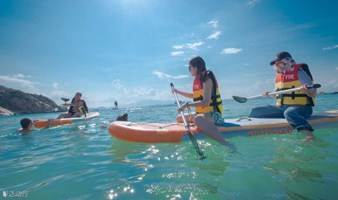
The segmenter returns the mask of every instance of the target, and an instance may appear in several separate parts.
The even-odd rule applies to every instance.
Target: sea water
[[[205,137],[199,140],[200,146],[208,158],[202,161],[197,159],[197,155],[189,140],[176,144],[145,144],[124,142],[112,137],[107,131],[107,124],[121,114],[128,112],[130,121],[147,122],[173,122],[177,113],[175,105],[135,106],[118,110],[106,109],[91,109],[101,113],[100,117],[86,122],[62,127],[39,130],[23,137],[17,130],[19,126],[19,120],[24,117],[29,117],[35,119],[57,117],[56,113],[42,114],[20,115],[8,117],[0,117],[0,199],[159,199],[336,199],[338,195],[338,126],[315,130],[316,139],[312,142],[303,142],[304,136],[300,134],[268,135],[245,137],[236,137],[226,138],[237,147],[238,153],[232,153],[216,142]],[[240,104],[231,100],[224,101],[226,118],[238,117],[248,115],[252,107],[274,103],[269,99],[251,100],[244,104]],[[323,95],[318,97],[315,113],[319,113],[327,110],[338,109],[338,95]]]

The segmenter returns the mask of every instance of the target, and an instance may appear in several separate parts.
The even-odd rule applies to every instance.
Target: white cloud
[[[257,5],[260,1],[261,0],[249,0],[247,4],[249,7],[253,7]]]
[[[63,90],[54,90],[50,92],[51,97],[55,100],[58,100],[59,101],[61,97],[65,97],[65,98],[69,97],[67,98],[71,97],[71,94]]]
[[[52,86],[54,89],[58,89],[59,85],[59,83],[55,82],[52,84]]]
[[[116,79],[112,81],[112,88],[108,93],[108,97],[106,94],[103,98],[100,91],[98,95],[95,95],[96,100],[98,100],[102,103],[108,105],[112,105],[112,99],[116,100],[121,101],[121,103],[126,105],[134,103],[139,101],[146,100],[159,100],[159,101],[171,99],[171,94],[169,90],[161,90],[149,87],[145,87],[141,86],[135,87],[126,86],[120,79]],[[183,78],[180,76],[173,76],[171,77],[178,78]],[[95,103],[99,105],[99,102]],[[109,100],[111,102],[106,102]],[[155,71],[153,72],[157,72],[159,71]],[[165,75],[162,76],[165,77]]]
[[[25,78],[31,78],[31,76],[30,75],[26,75],[19,73],[14,75],[13,76],[13,77],[22,79]]]
[[[17,88],[21,89],[26,90],[29,92],[37,93],[39,90],[35,87],[37,83],[32,81],[27,78],[31,76],[27,76],[22,74],[16,74],[12,75],[0,75],[0,84],[8,85],[11,87]]]
[[[218,28],[218,21],[216,20],[212,20],[207,23],[210,25],[212,26],[210,27],[216,28],[214,29]]]
[[[158,78],[163,79],[181,79],[188,78],[188,76],[186,75],[177,75],[175,76],[167,74],[166,73],[155,70],[155,71],[152,72],[152,74],[157,76]]]
[[[288,32],[298,31],[302,31],[310,29],[315,28],[317,25],[313,23],[304,23],[302,24],[297,24],[293,26],[289,26],[285,28],[284,27],[284,31],[290,31]]]
[[[186,46],[186,47],[190,49],[197,50],[199,46],[202,46],[203,44],[204,43],[200,41],[200,42],[191,43],[187,43]]]
[[[50,91],[50,95],[54,100],[58,100],[62,97],[71,97],[71,94],[68,92],[60,88],[60,84],[58,82],[54,82],[52,85],[52,90]]]
[[[326,47],[323,48],[324,52],[326,50],[332,50],[338,48],[338,44],[337,44],[335,45],[334,45]]]
[[[221,53],[222,54],[237,54],[243,50],[239,48],[226,48],[222,50]]]
[[[214,32],[210,35],[206,38],[208,39],[213,39],[217,40],[220,36],[221,35],[221,31],[216,31]]]
[[[112,81],[112,84],[115,89],[120,90],[126,91],[125,87],[123,86],[120,79],[116,79]]]
[[[177,49],[175,50],[183,49],[187,49],[198,50],[198,47],[202,46],[204,43],[202,41],[198,41],[200,42],[188,43],[179,45],[175,45],[171,48]]]
[[[184,54],[184,51],[173,51],[172,53],[171,51],[171,56],[179,56]]]
[[[174,45],[173,48],[177,50],[185,48],[184,47],[184,45]]]

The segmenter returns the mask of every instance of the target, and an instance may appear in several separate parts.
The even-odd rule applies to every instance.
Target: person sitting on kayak
[[[307,64],[296,64],[290,53],[286,52],[281,52],[277,54],[276,59],[271,62],[270,65],[274,65],[276,70],[275,85],[275,90],[277,91],[289,89],[303,86],[303,89],[289,94],[282,94],[274,96],[276,99],[276,106],[272,108],[270,112],[269,117],[271,117],[271,113],[273,113],[274,117],[284,117],[293,128],[299,131],[306,133],[306,140],[311,140],[314,138],[313,133],[314,130],[307,120],[312,115],[314,103],[316,95],[316,89],[308,89],[306,85],[313,85],[313,78]],[[249,115],[252,117],[264,117],[264,112],[263,115],[255,116]]]
[[[224,145],[231,146],[219,133],[217,129],[216,125],[223,125],[224,121],[222,117],[223,107],[219,89],[216,79],[212,71],[206,69],[206,65],[204,60],[200,56],[192,58],[189,63],[189,70],[191,75],[195,77],[193,84],[193,93],[185,92],[175,89],[172,91],[185,97],[193,99],[194,103],[187,103],[180,107],[179,110],[180,111],[190,107],[195,107],[196,114],[192,119],[196,126],[202,130],[205,134]]]
[[[81,117],[82,115],[86,115],[87,112],[88,114],[88,108],[85,101],[82,99],[81,98],[82,94],[79,92],[77,92],[72,100],[69,108],[68,113],[64,114],[61,114],[57,119],[64,118]]]
[[[86,104],[85,100],[81,99],[82,95],[80,92],[77,92],[71,102],[71,105],[68,112],[71,113],[72,118],[73,117],[80,117],[84,114],[88,113],[88,108]]]

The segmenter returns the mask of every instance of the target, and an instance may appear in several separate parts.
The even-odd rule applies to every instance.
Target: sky
[[[274,70],[269,64],[279,51],[290,51],[297,63],[308,63],[316,82],[322,84],[321,90],[327,92],[338,91],[338,1],[290,0],[228,0],[224,1],[192,0],[101,0],[75,1],[61,0],[56,1],[22,0],[0,0],[0,85],[22,90],[26,92],[46,95],[61,104],[60,97],[71,97],[79,90],[90,107],[112,106],[115,100],[124,105],[147,102],[174,101],[169,85],[172,81],[179,90],[191,91],[193,79],[189,73],[187,64],[191,58],[198,55],[204,58],[208,69],[212,70],[218,80],[223,98],[229,98],[233,95],[247,96],[260,94],[273,89]]]

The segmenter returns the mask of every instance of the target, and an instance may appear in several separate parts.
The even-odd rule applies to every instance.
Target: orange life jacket
[[[213,89],[211,98],[211,102],[209,105],[205,106],[196,106],[196,113],[203,113],[216,112],[223,113],[223,107],[222,100],[220,95],[220,91],[216,80],[212,80],[213,82]],[[196,76],[194,81],[193,84],[193,100],[194,102],[203,100],[203,96],[204,92],[203,88],[203,84],[200,78],[201,77]],[[210,75],[209,78],[211,78]]]

